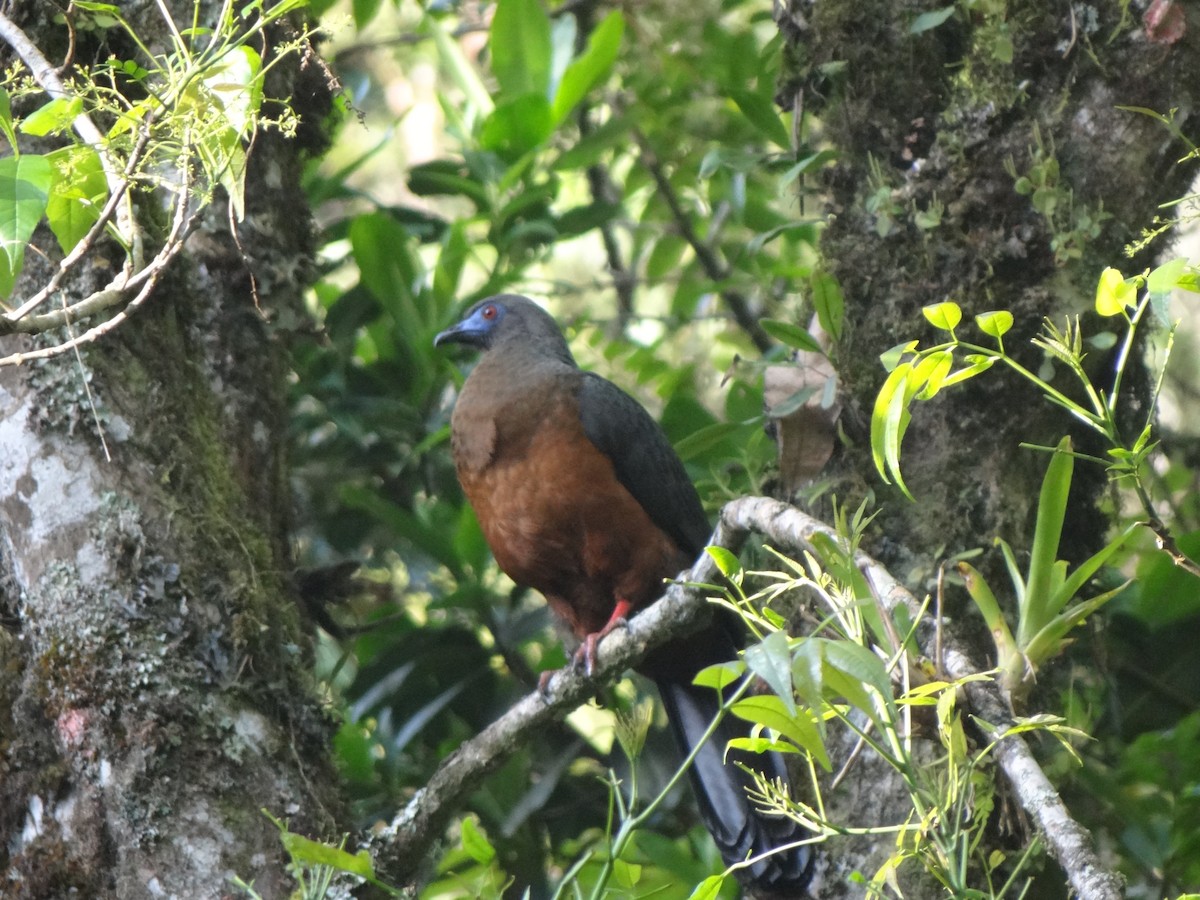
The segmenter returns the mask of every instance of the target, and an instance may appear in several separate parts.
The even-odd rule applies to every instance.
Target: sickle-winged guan
[[[452,418],[452,445],[458,476],[499,566],[517,583],[538,589],[583,644],[581,650],[588,663],[599,636],[661,595],[665,581],[691,565],[707,543],[710,527],[695,490],[661,428],[637,402],[601,376],[579,369],[555,320],[527,297],[502,294],[476,303],[458,324],[436,336],[435,345],[456,342],[479,348],[484,354],[462,387]],[[804,839],[808,833],[793,820],[760,812],[745,793],[754,782],[733,760],[786,780],[785,764],[777,754],[723,754],[728,739],[746,735],[746,727],[728,715],[697,757],[689,773],[703,819],[728,865]],[[705,631],[653,651],[638,668],[657,683],[676,740],[685,755],[700,740],[719,710],[715,691],[692,685],[693,675],[710,664],[737,657],[737,628],[728,618],[718,617]],[[811,876],[812,848],[801,845],[763,858],[739,874],[758,890],[795,895]]]

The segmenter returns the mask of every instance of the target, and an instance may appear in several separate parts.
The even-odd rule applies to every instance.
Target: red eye
[[[495,319],[497,315],[497,308],[493,305],[489,304],[482,309],[481,314],[484,319],[489,321]]]

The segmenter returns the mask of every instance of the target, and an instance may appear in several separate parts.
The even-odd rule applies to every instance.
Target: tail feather
[[[725,747],[730,738],[747,736],[748,726],[731,716],[726,716],[708,741],[702,745],[689,772],[701,816],[728,866],[807,837],[809,831],[788,817],[772,815],[757,808],[746,791],[754,786],[753,778],[735,763],[740,762],[770,778],[787,780],[786,766],[778,753],[761,754],[730,751],[725,762]],[[672,731],[682,752],[686,755],[700,742],[720,708],[714,690],[673,679],[658,679],[658,686]],[[773,854],[740,871],[743,881],[763,891],[793,895],[805,887],[810,879],[813,859],[811,847],[803,846]]]

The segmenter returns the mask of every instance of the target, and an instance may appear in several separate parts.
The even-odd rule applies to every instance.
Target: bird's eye
[[[482,309],[481,314],[485,320],[494,320],[497,315],[497,310],[496,306],[489,304]]]

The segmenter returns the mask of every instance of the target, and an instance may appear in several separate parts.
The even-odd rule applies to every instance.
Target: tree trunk
[[[0,370],[3,591],[0,595],[0,895],[16,898],[52,898],[229,897],[231,875],[253,882],[262,897],[285,897],[290,889],[277,829],[260,810],[288,820],[295,831],[328,838],[341,818],[329,756],[330,723],[314,700],[305,635],[289,574],[289,492],[284,463],[284,354],[270,320],[297,310],[310,243],[298,182],[300,142],[260,137],[252,153],[245,218],[235,245],[223,208],[213,208],[142,311],[104,339],[72,354]],[[49,58],[64,51],[66,30],[46,4],[23,4],[11,15]],[[319,81],[300,90],[295,57],[278,68],[275,89],[319,122],[329,93]],[[116,249],[106,246],[63,284],[66,304],[108,279]],[[42,229],[18,286],[17,298],[42,284],[57,260],[47,252],[55,243]],[[149,4],[124,4],[151,46],[169,39]],[[4,339],[3,354],[47,340],[16,336]],[[175,2],[176,21],[191,22],[192,3]]]
[[[840,282],[846,303],[845,335],[836,348],[836,363],[846,403],[843,427],[852,440],[841,461],[843,480],[836,493],[851,509],[868,486],[887,499],[875,523],[873,551],[919,595],[937,591],[937,567],[947,556],[1004,538],[1021,551],[1028,547],[1046,455],[1018,448],[1022,441],[1050,446],[1074,427],[1067,414],[1013,375],[995,369],[918,407],[905,440],[902,461],[915,504],[880,482],[871,461],[867,430],[874,399],[885,377],[878,356],[896,345],[919,337],[924,347],[941,340],[919,312],[926,305],[952,299],[964,308],[963,331],[972,330],[971,316],[989,310],[1010,309],[1017,322],[1004,344],[1036,372],[1043,358],[1029,343],[1046,316],[1061,326],[1066,316],[1084,315],[1085,334],[1103,330],[1097,319],[1087,320],[1101,268],[1115,264],[1129,274],[1153,262],[1143,254],[1130,263],[1121,251],[1153,222],[1160,204],[1183,195],[1196,173],[1195,159],[1180,165],[1188,146],[1152,117],[1120,107],[1142,107],[1165,115],[1178,108],[1175,125],[1190,134],[1200,76],[1194,29],[1172,43],[1172,34],[1145,26],[1137,10],[1120,4],[1086,7],[1025,2],[948,7],[941,25],[917,18],[932,6],[916,2],[787,2],[776,3],[776,16],[787,45],[779,102],[815,117],[840,156],[827,177],[830,220],[821,242],[825,263]],[[1080,466],[1061,555],[1072,560],[1095,550],[1106,523],[1093,504],[1106,479],[1098,467]],[[862,824],[864,804],[879,805],[880,781],[873,776],[847,778],[832,818]],[[893,848],[863,840],[858,851],[831,846],[839,870],[873,872]],[[1056,206],[1047,216],[1014,188],[1017,175],[1048,179]],[[1143,402],[1133,371],[1127,411]],[[951,610],[973,625],[973,611],[952,603]],[[1093,361],[1100,378],[1109,361],[1098,351]],[[1002,573],[997,553],[980,567]]]

